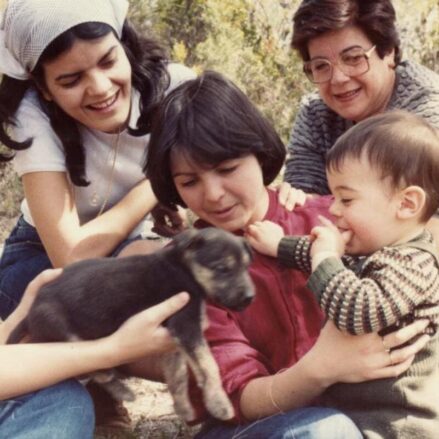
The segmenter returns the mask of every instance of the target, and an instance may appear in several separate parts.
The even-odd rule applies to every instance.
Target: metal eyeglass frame
[[[333,78],[334,65],[340,65],[340,61],[333,63],[329,59],[321,57],[323,58],[316,58],[316,59],[304,62],[303,66],[303,70],[306,76],[312,83],[316,84],[320,84],[328,82]],[[314,80],[311,71],[306,67],[312,62],[316,60],[325,61],[330,66],[330,70],[328,79],[318,81]],[[357,48],[362,49],[364,53],[362,55],[366,61],[367,69],[359,73],[354,74],[356,75],[351,75],[345,72],[344,72],[342,68],[340,70],[346,75],[350,77],[353,76],[360,76],[366,73],[370,70],[370,66],[369,59],[372,53],[376,48],[376,44],[366,51],[360,46],[355,46],[345,50],[341,52],[338,56],[340,59],[340,55],[353,49]]]

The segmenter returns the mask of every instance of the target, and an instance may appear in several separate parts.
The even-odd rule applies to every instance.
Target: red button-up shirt
[[[323,315],[314,296],[306,287],[307,276],[296,270],[283,267],[276,259],[259,254],[255,250],[253,261],[250,268],[250,274],[256,288],[256,296],[251,305],[241,312],[235,312],[210,304],[207,307],[209,326],[205,334],[219,367],[223,385],[235,408],[237,421],[244,421],[240,409],[241,392],[250,381],[256,378],[273,374],[296,363],[311,347],[315,342],[323,323]],[[328,212],[330,197],[322,197],[308,201],[304,207],[297,207],[290,213],[279,204],[277,192],[269,191],[269,206],[265,219],[279,224],[287,235],[298,235],[309,234],[312,228],[319,223],[318,215],[329,216]],[[200,392],[192,388],[192,399],[199,415],[198,422],[205,416]],[[207,225],[200,222],[198,227]]]

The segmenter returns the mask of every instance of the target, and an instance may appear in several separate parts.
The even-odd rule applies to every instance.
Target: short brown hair
[[[295,13],[293,20],[293,28],[292,47],[298,51],[304,61],[309,60],[308,44],[311,40],[328,32],[338,30],[350,25],[358,26],[376,47],[377,54],[382,58],[395,49],[395,65],[399,63],[401,59],[400,39],[396,27],[396,17],[394,8],[390,0],[303,0]]]
[[[439,209],[439,132],[422,118],[406,111],[398,110],[376,115],[366,119],[351,128],[339,138],[333,147],[326,154],[326,166],[328,170],[339,170],[346,158],[360,159],[364,154],[372,167],[380,171],[383,179],[389,177],[392,185],[396,188],[414,185],[421,187],[426,193],[426,205],[422,220],[426,221]]]

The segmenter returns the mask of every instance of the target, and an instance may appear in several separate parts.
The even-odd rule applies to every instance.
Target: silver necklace
[[[117,158],[119,148],[120,134],[120,130],[118,130],[115,140],[109,154],[108,158],[113,155],[110,174],[104,195],[102,204],[96,217],[100,216],[104,211],[107,205],[113,183],[115,171],[115,166]],[[99,205],[99,202],[101,198],[100,194],[98,192],[100,184],[98,183],[89,200],[90,205],[95,207]],[[101,179],[102,180],[104,176],[102,176]]]

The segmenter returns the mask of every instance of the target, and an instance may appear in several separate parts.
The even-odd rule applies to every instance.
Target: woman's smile
[[[115,104],[119,96],[119,90],[114,94],[107,99],[85,106],[89,109],[100,112],[107,112],[113,110],[115,106],[114,104]]]
[[[346,92],[338,93],[334,93],[333,96],[338,100],[344,102],[348,102],[353,100],[358,97],[361,92],[362,89],[363,88],[359,87]]]
[[[71,117],[88,128],[110,133],[119,130],[125,126],[128,120],[131,108],[131,67],[123,47],[112,32],[105,36],[94,40],[77,40],[70,49],[53,61],[47,62],[44,66],[47,89],[44,93],[46,99],[55,102]]]
[[[325,33],[309,41],[308,48],[310,59],[323,58],[333,63],[333,73],[331,79],[317,85],[321,97],[328,107],[344,118],[357,122],[371,115],[376,114],[385,109],[391,95],[395,81],[394,62],[393,50],[381,58],[377,53],[373,52],[367,60],[368,68],[365,72],[355,76],[346,74],[335,64],[339,55],[351,47],[356,46],[366,50],[371,48],[373,43],[359,26],[347,26],[336,31]]]

